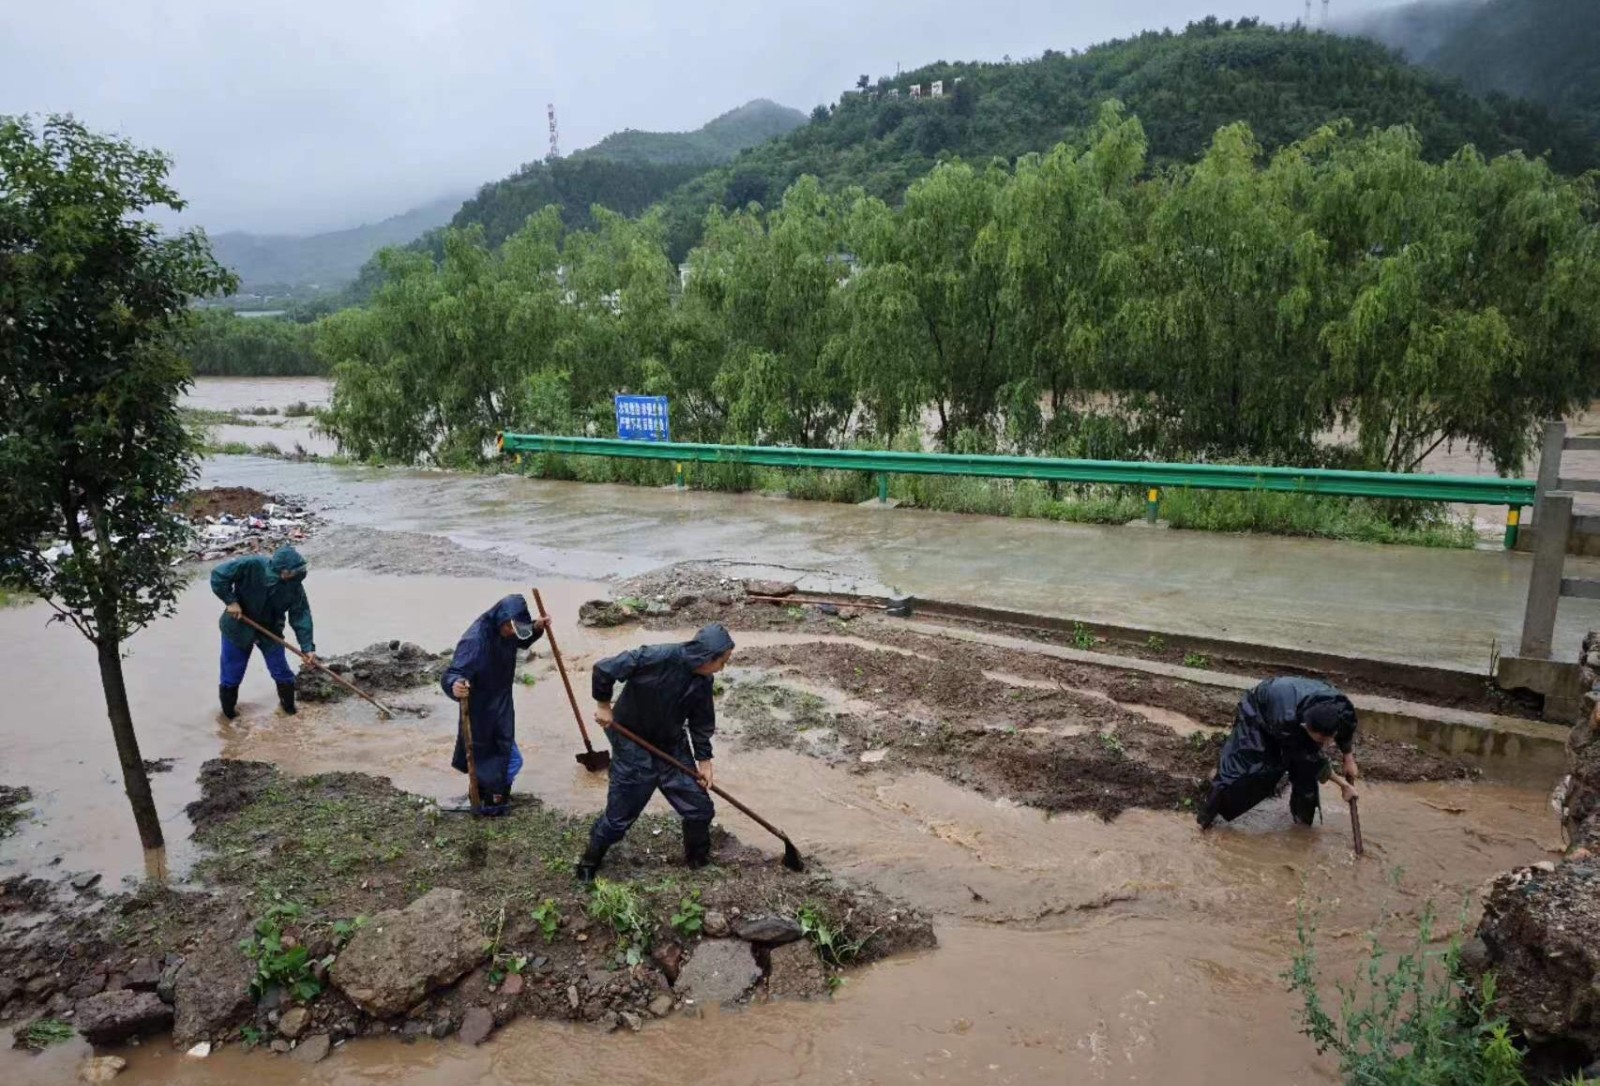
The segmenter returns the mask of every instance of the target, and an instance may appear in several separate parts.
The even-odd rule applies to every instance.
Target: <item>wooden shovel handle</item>
[[[558,646],[552,625],[547,622],[544,633],[549,642],[554,660],[563,683],[572,710],[588,753],[593,754],[595,750],[589,735]],[[548,620],[549,616],[543,603],[539,588],[533,588],[535,602],[541,618]]]

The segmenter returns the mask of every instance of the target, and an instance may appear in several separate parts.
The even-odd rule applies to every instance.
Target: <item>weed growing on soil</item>
[[[1095,647],[1097,640],[1094,634],[1082,622],[1075,622],[1073,630],[1073,643],[1078,649],[1088,651]]]
[[[1151,634],[1147,639],[1145,643],[1146,648],[1154,652],[1161,652],[1165,650],[1166,646],[1165,638],[1158,634]]]
[[[1126,757],[1126,748],[1119,736],[1114,733],[1108,732],[1100,735],[1100,741],[1103,748],[1112,756],[1119,759]]]
[[[531,914],[534,921],[539,927],[546,943],[553,943],[558,933],[563,919],[554,899],[546,898],[541,904],[533,909]]]
[[[525,671],[518,674],[517,678],[519,683],[527,687],[533,688],[536,685],[537,679],[533,673]]]
[[[246,1025],[240,1028],[240,1038],[247,1049],[252,1049],[262,1044],[266,1039],[266,1035],[263,1030],[253,1025]]]
[[[1494,976],[1486,975],[1476,992],[1464,981],[1460,967],[1461,941],[1455,937],[1444,952],[1431,951],[1435,913],[1431,902],[1423,909],[1414,943],[1392,956],[1382,945],[1376,931],[1370,936],[1368,957],[1352,984],[1337,983],[1341,1007],[1333,1013],[1323,1004],[1318,985],[1314,920],[1300,908],[1297,925],[1299,948],[1286,975],[1291,991],[1301,996],[1301,1031],[1313,1040],[1319,1053],[1332,1049],[1339,1057],[1341,1075],[1350,1084],[1382,1083],[1391,1086],[1523,1086],[1522,1055],[1512,1044],[1508,1023],[1496,1014]]]
[[[313,975],[309,949],[301,939],[286,934],[284,927],[298,925],[305,914],[305,906],[280,900],[273,903],[262,918],[258,920],[251,935],[240,941],[240,946],[247,958],[256,964],[256,974],[251,983],[252,992],[258,1000],[271,987],[280,987],[301,1002],[315,998],[321,991],[321,984]]]
[[[296,401],[285,408],[283,412],[285,418],[307,417],[314,414],[314,410],[304,401]]]
[[[64,1043],[72,1038],[76,1032],[70,1024],[55,1018],[43,1018],[32,1023],[22,1032],[18,1040],[22,1047],[35,1051],[39,1051],[56,1044]]]
[[[1209,669],[1211,665],[1210,657],[1205,654],[1189,652],[1185,654],[1183,663],[1185,667],[1200,669]]]
[[[698,936],[703,928],[704,908],[700,901],[700,892],[696,889],[680,900],[678,909],[670,918],[670,926],[681,935],[687,938]]]
[[[619,948],[624,954],[629,965],[639,964],[648,950],[655,924],[641,895],[631,884],[600,878],[595,881],[588,911],[591,918],[612,926],[619,936]]]
[[[834,922],[822,908],[814,903],[807,903],[798,910],[797,917],[803,936],[814,944],[820,958],[829,966],[838,967],[843,965],[857,957],[868,936],[859,940],[851,940],[844,933],[845,922]]]

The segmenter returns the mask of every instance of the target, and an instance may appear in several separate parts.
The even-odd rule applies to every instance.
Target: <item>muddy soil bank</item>
[[[1589,1076],[1600,1078],[1600,941],[1600,634],[1590,634],[1585,643],[1583,677],[1589,689],[1585,714],[1567,740],[1571,772],[1556,791],[1568,851],[1557,861],[1547,860],[1503,874],[1490,886],[1476,938],[1467,948],[1466,963],[1477,975],[1494,972],[1500,1008],[1527,1040],[1536,1070],[1553,1078],[1587,1067]]]
[[[449,665],[454,650],[446,649],[431,651],[413,643],[391,640],[373,644],[362,650],[323,658],[322,663],[331,671],[367,692],[403,692],[436,685]],[[303,700],[313,702],[335,701],[357,696],[322,669],[305,667],[298,672],[296,680],[297,691]]]
[[[561,1019],[613,1029],[721,1003],[828,997],[839,971],[935,942],[925,914],[816,868],[797,876],[718,829],[711,867],[695,872],[683,866],[676,820],[647,815],[608,857],[605,882],[592,893],[575,884],[570,867],[587,834],[588,820],[556,812],[530,798],[492,822],[444,813],[432,801],[396,790],[386,779],[351,773],[290,779],[266,763],[216,760],[203,767],[201,797],[189,810],[203,855],[195,885],[65,901],[47,883],[20,878],[4,885],[0,908],[14,913],[0,929],[0,1020],[14,1024],[44,1015],[95,1023],[93,1040],[110,1043],[170,1021],[178,1044],[322,1045],[364,1035],[441,1038],[462,1030],[472,1043],[518,1016]]]
[[[16,824],[28,816],[27,805],[31,802],[32,796],[31,791],[25,787],[0,784],[0,839],[8,836],[13,832]]]

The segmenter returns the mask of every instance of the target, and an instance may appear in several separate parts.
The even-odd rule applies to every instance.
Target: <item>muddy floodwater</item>
[[[323,1083],[767,1083],[1335,1082],[1333,1070],[1298,1033],[1281,976],[1293,951],[1297,898],[1320,910],[1324,960],[1349,964],[1372,924],[1397,913],[1390,930],[1403,930],[1431,898],[1455,930],[1457,910],[1487,877],[1559,845],[1544,791],[1493,782],[1369,786],[1362,816],[1370,854],[1359,862],[1350,854],[1347,818],[1332,804],[1320,831],[1293,830],[1280,800],[1204,838],[1183,811],[1130,810],[1109,823],[1090,815],[1040,813],[919,772],[861,773],[792,751],[740,749],[737,721],[727,721],[718,781],[755,805],[836,874],[867,881],[934,914],[940,947],[854,972],[832,1003],[772,1005],[656,1024],[637,1035],[533,1021],[513,1022],[485,1046],[355,1040],[315,1067],[231,1046],[200,1062],[157,1041],[127,1050],[126,1084]],[[240,720],[226,724],[215,711],[216,602],[199,582],[186,593],[178,616],[138,635],[126,668],[146,758],[174,758],[174,768],[153,778],[177,871],[191,863],[183,805],[195,796],[198,766],[214,755],[270,760],[297,774],[348,768],[389,775],[403,788],[444,797],[461,789],[446,763],[455,720],[443,698],[424,692],[394,700],[433,707],[431,715],[385,722],[359,701],[307,707],[297,718],[281,717],[258,659],[245,683]],[[0,611],[0,642],[29,692],[0,706],[6,781],[33,787],[39,814],[0,848],[0,875],[26,869],[101,870],[113,884],[141,869],[87,644],[36,606]],[[320,648],[332,654],[398,636],[441,650],[503,592],[529,588],[518,579],[389,575],[314,567],[309,582]],[[574,812],[599,809],[605,784],[573,763],[580,745],[549,657],[541,648],[532,689],[518,689],[519,736],[529,762],[519,786]],[[619,645],[666,636],[637,630],[593,631],[574,625],[577,603],[604,591],[593,583],[543,581],[581,689],[591,660]],[[20,1084],[69,1082],[88,1047],[77,1040],[36,1057],[0,1052],[0,1080]],[[758,828],[724,807],[720,821],[745,841],[767,844]],[[812,634],[740,634],[744,645],[781,645]]]

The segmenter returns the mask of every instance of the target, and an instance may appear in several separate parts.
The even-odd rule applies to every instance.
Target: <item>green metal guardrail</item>
[[[1151,520],[1162,488],[1255,490],[1335,496],[1429,501],[1508,506],[1507,546],[1514,544],[1520,508],[1534,502],[1535,480],[1520,479],[1207,464],[1108,461],[1016,456],[947,454],[657,442],[506,433],[499,440],[506,453],[549,453],[667,461],[680,465],[686,462],[859,471],[878,475],[880,499],[886,497],[888,475],[911,474],[1026,479],[1083,484],[1131,485],[1147,488]]]

